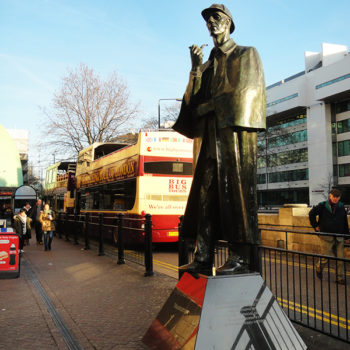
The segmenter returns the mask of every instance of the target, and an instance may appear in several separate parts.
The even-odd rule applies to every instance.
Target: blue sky
[[[49,106],[54,91],[59,89],[61,79],[66,73],[68,68],[74,68],[82,62],[104,77],[115,70],[127,82],[132,100],[139,103],[142,111],[140,118],[157,114],[158,99],[167,98],[181,98],[187,82],[190,67],[189,46],[194,43],[201,44],[208,43],[209,47],[205,48],[206,59],[213,44],[200,13],[202,9],[211,5],[212,1],[188,0],[167,1],[163,0],[14,0],[0,0],[0,123],[6,128],[29,128],[31,148],[40,137],[37,127],[45,122],[38,106]],[[350,29],[349,24],[350,0],[250,0],[240,1],[225,1],[234,18],[236,29],[232,36],[238,44],[254,46],[258,49],[264,66],[267,85],[304,70],[304,51],[321,51],[321,42],[350,45]]]

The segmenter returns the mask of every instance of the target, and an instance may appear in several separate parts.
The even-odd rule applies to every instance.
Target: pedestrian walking
[[[55,216],[53,211],[49,208],[49,204],[44,204],[44,209],[40,214],[39,220],[42,226],[42,229],[44,237],[44,245],[45,251],[50,250],[51,250],[51,246],[53,238],[53,232],[55,229],[54,222]]]
[[[27,216],[28,217],[30,218],[31,214],[32,207],[31,206],[29,202],[26,202],[24,207],[22,208],[24,209]],[[31,229],[26,232],[25,241],[25,245],[30,245],[31,233]]]
[[[29,202],[26,202],[24,207],[23,208],[25,211],[27,216],[30,217],[32,207],[31,206]]]
[[[32,209],[31,214],[32,224],[34,227],[36,235],[36,238],[37,244],[42,244],[42,226],[39,220],[41,211],[42,211],[42,203],[41,199],[38,199],[35,205]]]
[[[346,211],[344,205],[340,200],[341,195],[340,191],[336,189],[332,189],[329,194],[329,197],[327,201],[320,202],[317,206],[313,207],[309,213],[310,224],[314,227],[315,231],[319,232],[334,233],[347,235],[349,234],[349,230]],[[319,236],[321,250],[321,254],[329,256],[335,256],[339,258],[344,258],[344,237],[326,236]],[[337,261],[336,268],[336,282],[340,284],[345,284],[344,275],[344,265],[343,261]],[[328,259],[324,258],[320,258],[316,265],[316,274],[318,278],[322,279],[322,273],[325,266],[328,262]]]
[[[22,254],[24,252],[23,248],[26,235],[27,232],[30,232],[31,227],[30,223],[31,219],[27,217],[25,210],[22,207],[19,212],[14,218],[14,229],[15,233],[19,236],[19,249]]]

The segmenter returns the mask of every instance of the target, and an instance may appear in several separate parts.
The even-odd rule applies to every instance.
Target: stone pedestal
[[[264,282],[260,275],[255,273],[251,274],[211,277],[200,275],[196,278],[189,274],[185,273],[143,338],[143,342],[152,349],[166,350],[181,349],[189,350],[216,349],[224,350],[241,349],[306,349],[306,346]]]

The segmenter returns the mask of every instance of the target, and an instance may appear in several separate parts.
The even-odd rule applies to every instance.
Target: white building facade
[[[23,182],[24,184],[28,184],[28,162],[29,140],[29,132],[28,130],[20,129],[7,129],[8,134],[9,133],[17,147],[19,154],[21,162],[23,175]]]
[[[329,190],[335,186],[342,191],[344,203],[350,204],[350,54],[346,46],[323,43],[321,53],[305,52],[305,70],[293,76],[267,87],[267,133],[259,133],[258,150],[258,201],[260,207],[280,205],[287,203],[305,203],[313,205],[327,198]]]

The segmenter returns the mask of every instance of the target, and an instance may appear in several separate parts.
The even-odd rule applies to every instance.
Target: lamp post
[[[182,102],[182,98],[161,98],[163,99],[159,99],[158,102],[158,129],[160,129],[160,101],[168,100],[179,101],[177,102]]]

